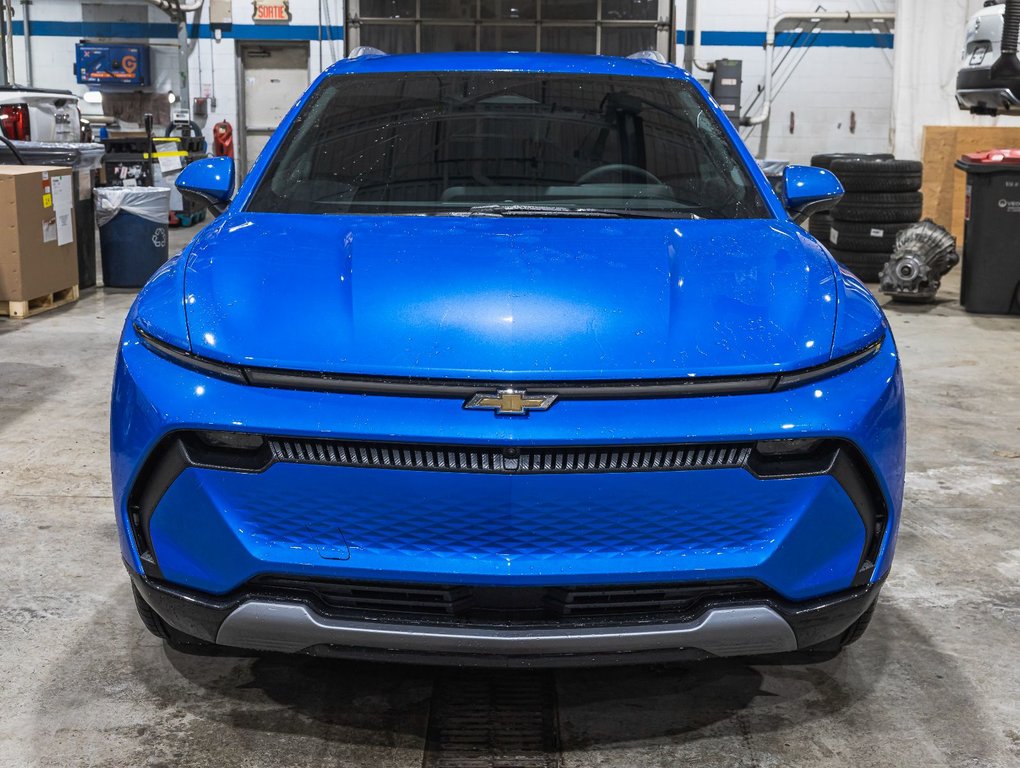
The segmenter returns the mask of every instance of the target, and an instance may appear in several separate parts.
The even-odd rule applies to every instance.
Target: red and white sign
[[[253,21],[258,22],[291,22],[291,16],[288,0],[253,0]]]

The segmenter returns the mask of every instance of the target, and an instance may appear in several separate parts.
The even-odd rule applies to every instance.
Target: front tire
[[[872,620],[878,604],[877,598],[868,609],[847,629],[836,637],[805,649],[801,652],[826,656],[834,656],[857,641],[864,635]]]
[[[217,645],[180,631],[166,623],[145,601],[136,586],[132,583],[132,590],[135,606],[142,623],[151,634],[165,641],[173,649],[183,653],[196,654],[209,654],[214,653]]]
[[[823,663],[834,659],[840,655],[844,649],[856,642],[863,636],[871,622],[877,606],[877,599],[852,625],[836,637],[808,647],[784,653],[761,657],[761,663],[784,665],[813,665]]]

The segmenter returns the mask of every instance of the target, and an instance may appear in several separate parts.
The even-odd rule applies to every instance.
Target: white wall
[[[774,103],[768,130],[768,157],[806,163],[813,154],[827,152],[889,152],[891,145],[891,117],[893,78],[893,51],[880,48],[828,47],[835,39],[829,34],[822,34],[824,43],[805,49],[777,48],[776,63],[787,57],[775,85],[782,88]],[[766,32],[769,0],[743,0],[723,3],[701,0],[698,5],[702,33],[727,32],[759,32],[762,36]],[[765,53],[763,47],[749,46],[702,46],[697,55],[702,62],[726,58],[742,59],[744,76],[743,99],[745,112],[764,83]],[[826,11],[894,12],[895,0],[843,0],[823,3]],[[814,12],[820,9],[819,0],[778,0],[777,12]],[[762,128],[741,130],[752,151],[759,155]],[[678,27],[684,26],[688,0],[679,0],[677,11]],[[838,27],[824,27],[823,33],[839,32]],[[683,61],[683,46],[678,46],[678,60]],[[711,78],[707,73],[695,71],[698,78]],[[761,110],[761,101],[752,109],[755,115]]]
[[[953,96],[958,55],[962,45],[966,20],[982,0],[776,0],[779,12],[824,10],[833,11],[898,11],[894,74],[894,52],[883,48],[815,47],[797,50],[779,47],[777,60],[790,53],[784,72],[792,72],[776,99],[768,132],[768,156],[802,163],[819,151],[889,151],[892,147],[903,157],[918,157],[924,124],[1020,124],[1020,120],[976,118],[957,110]],[[199,14],[204,36],[192,41],[189,63],[192,95],[215,96],[216,106],[203,122],[211,139],[211,126],[223,118],[237,126],[236,38],[253,38],[273,30],[253,25],[251,0],[233,0],[234,28],[220,40],[210,39],[208,2]],[[86,92],[73,77],[74,45],[81,36],[82,3],[77,0],[35,0],[31,5],[33,23],[60,22],[63,34],[37,34],[32,40],[34,84]],[[702,31],[765,34],[769,0],[699,0]],[[310,78],[343,53],[343,41],[318,41],[319,7],[317,0],[291,0],[292,30],[305,35],[310,49]],[[744,105],[749,105],[763,82],[765,55],[762,45],[742,39],[744,43],[701,47],[700,59],[735,58],[744,61]],[[150,22],[167,24],[167,16],[141,0],[89,3],[88,16],[111,21],[135,20],[143,7]],[[158,90],[177,89],[175,39],[139,39],[152,45],[153,76]],[[27,82],[23,36],[15,38],[15,70],[19,81]],[[343,0],[324,0],[332,24],[343,24]],[[761,129],[743,130],[752,151],[759,148]],[[689,0],[677,0],[678,27],[683,28]],[[791,71],[788,64],[800,60],[799,66]],[[23,6],[15,2],[18,19]]]
[[[111,22],[115,24],[133,24],[139,21],[139,14],[151,24],[169,25],[167,15],[143,0],[84,0],[32,0],[31,23],[38,31],[32,37],[32,82],[35,86],[68,89],[82,96],[90,87],[77,84],[74,73],[75,45],[85,33],[89,41],[110,42],[114,40],[91,34],[90,22]],[[190,41],[189,72],[191,95],[215,97],[216,105],[207,118],[199,121],[206,129],[207,138],[212,139],[211,127],[224,118],[236,127],[238,123],[237,97],[236,38],[257,39],[262,33],[268,39],[275,37],[273,26],[254,25],[251,0],[233,0],[234,26],[217,41],[210,36],[208,1],[199,13],[200,36]],[[343,40],[319,42],[317,30],[320,12],[318,0],[291,0],[292,23],[287,27],[299,37],[304,36],[310,51],[309,79],[343,55]],[[174,37],[117,38],[115,42],[141,42],[149,45],[153,92],[179,91],[177,42]],[[29,79],[25,54],[25,37],[19,34],[15,38],[15,76],[18,82],[27,83]],[[343,0],[322,0],[323,24],[330,20],[335,27],[343,24]],[[101,106],[81,103],[84,114],[102,114]],[[15,2],[15,21],[22,22],[22,6]],[[194,23],[196,14],[188,14],[189,31]],[[61,24],[56,31],[50,21]]]
[[[211,127],[220,121],[227,120],[236,130],[240,122],[238,111],[237,51],[237,40],[227,35],[218,40],[208,36],[192,41],[189,59],[191,92],[192,97],[205,96],[215,98],[215,108],[210,108],[209,118],[198,120],[206,129],[206,138],[212,140]],[[343,55],[343,40],[329,40],[325,34],[321,43],[316,39],[309,40],[309,81]],[[290,28],[319,26],[318,0],[291,0],[290,6],[292,17]],[[252,21],[252,0],[233,0],[233,26],[243,28],[245,37],[251,38],[260,34]],[[322,5],[324,13],[322,21],[325,26],[329,19],[335,27],[343,24],[343,6],[341,0],[325,0]],[[199,14],[203,30],[209,26],[209,4],[205,3]],[[267,39],[273,30],[263,26]],[[189,14],[190,23],[196,14]],[[302,94],[294,94],[295,101]]]
[[[69,89],[78,94],[84,93],[85,87],[75,85],[74,71],[75,57],[74,38],[52,37],[32,38],[32,81],[35,86]],[[82,22],[82,4],[74,0],[46,0],[30,4],[32,22]],[[15,57],[14,74],[16,82],[27,83],[29,78],[25,53],[25,38],[19,34],[15,39]],[[15,3],[15,21],[22,20],[23,5]]]

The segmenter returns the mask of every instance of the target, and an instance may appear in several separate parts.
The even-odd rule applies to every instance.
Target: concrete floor
[[[773,666],[731,662],[555,673],[563,766],[926,766],[1020,766],[1020,319],[975,317],[960,311],[957,274],[951,277],[938,307],[888,308],[901,347],[909,394],[910,441],[906,512],[896,566],[870,633],[842,657],[816,666]],[[168,650],[137,621],[117,547],[108,476],[108,394],[117,337],[132,294],[100,290],[86,293],[77,305],[21,322],[0,320],[0,721],[0,766],[420,766],[433,692],[446,674],[423,668],[338,662],[299,657],[194,657]]]

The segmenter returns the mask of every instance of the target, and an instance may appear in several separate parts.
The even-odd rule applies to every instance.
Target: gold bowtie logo
[[[557,395],[529,395],[524,391],[515,390],[511,388],[492,393],[483,393],[477,394],[465,403],[465,408],[475,410],[492,410],[499,415],[525,415],[530,411],[544,411],[549,409],[557,399]]]

